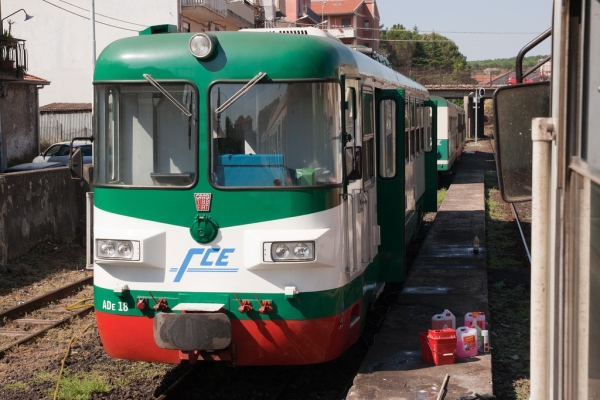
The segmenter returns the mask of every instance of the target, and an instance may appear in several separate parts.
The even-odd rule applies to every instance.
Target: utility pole
[[[474,101],[475,99],[474,109],[475,107],[475,143],[477,143],[478,139],[478,120],[479,106],[479,102],[480,98],[483,98],[485,94],[485,89],[483,88],[478,88],[476,91]]]
[[[95,26],[95,0],[91,0],[91,25],[92,31],[91,29],[92,39],[92,68],[93,66],[92,72],[95,67],[96,59],[96,47]]]

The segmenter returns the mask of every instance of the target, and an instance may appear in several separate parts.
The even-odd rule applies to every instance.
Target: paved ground
[[[465,359],[457,359],[454,365],[434,366],[423,361],[421,355],[419,332],[425,332],[430,326],[431,317],[447,308],[457,316],[457,327],[462,325],[464,314],[473,311],[482,311],[489,315],[487,295],[487,271],[485,233],[484,171],[493,161],[488,142],[470,143],[460,161],[458,170],[415,261],[398,299],[400,306],[393,309],[364,360],[346,399],[394,399],[399,400],[436,398],[446,374],[450,375],[444,399],[459,399],[478,394],[492,394],[491,355],[487,354]],[[480,254],[473,254],[473,241],[476,234],[480,238]]]

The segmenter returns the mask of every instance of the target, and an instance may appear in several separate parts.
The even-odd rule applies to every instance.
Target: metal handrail
[[[227,17],[228,12],[228,8],[226,0],[182,0],[182,6],[197,6],[204,7],[208,9],[213,11],[223,17]]]

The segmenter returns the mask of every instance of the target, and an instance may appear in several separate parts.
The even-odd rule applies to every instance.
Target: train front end
[[[100,55],[95,72],[94,247],[95,309],[102,342],[109,355],[125,359],[173,363],[202,360],[224,360],[240,365],[275,365],[317,363],[335,358],[356,341],[360,333],[364,278],[349,279],[346,268],[343,198],[341,100],[338,61],[329,41],[319,38],[297,38],[291,51],[287,35],[251,33],[222,33],[217,36],[185,34],[142,35],[114,42]],[[302,60],[301,53],[317,61]]]

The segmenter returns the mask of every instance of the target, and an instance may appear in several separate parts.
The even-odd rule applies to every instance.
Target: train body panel
[[[110,356],[130,359],[166,362],[201,359],[209,353],[240,365],[299,364],[332,360],[358,339],[366,311],[388,281],[402,281],[405,273],[404,248],[417,229],[425,198],[436,194],[425,185],[425,145],[432,130],[424,115],[428,94],[423,87],[331,38],[252,32],[226,32],[208,35],[180,34],[147,35],[119,40],[106,48],[99,58],[95,72],[95,187],[94,191],[95,305],[101,338]],[[215,53],[204,59],[190,54],[191,41],[200,36],[212,42]],[[127,339],[118,334],[124,330],[137,333]]]
[[[465,139],[465,110],[450,102],[445,99],[434,96],[430,98],[435,105],[437,114],[437,148],[438,154],[437,167],[438,171],[449,171],[454,163],[461,155],[464,147]]]

